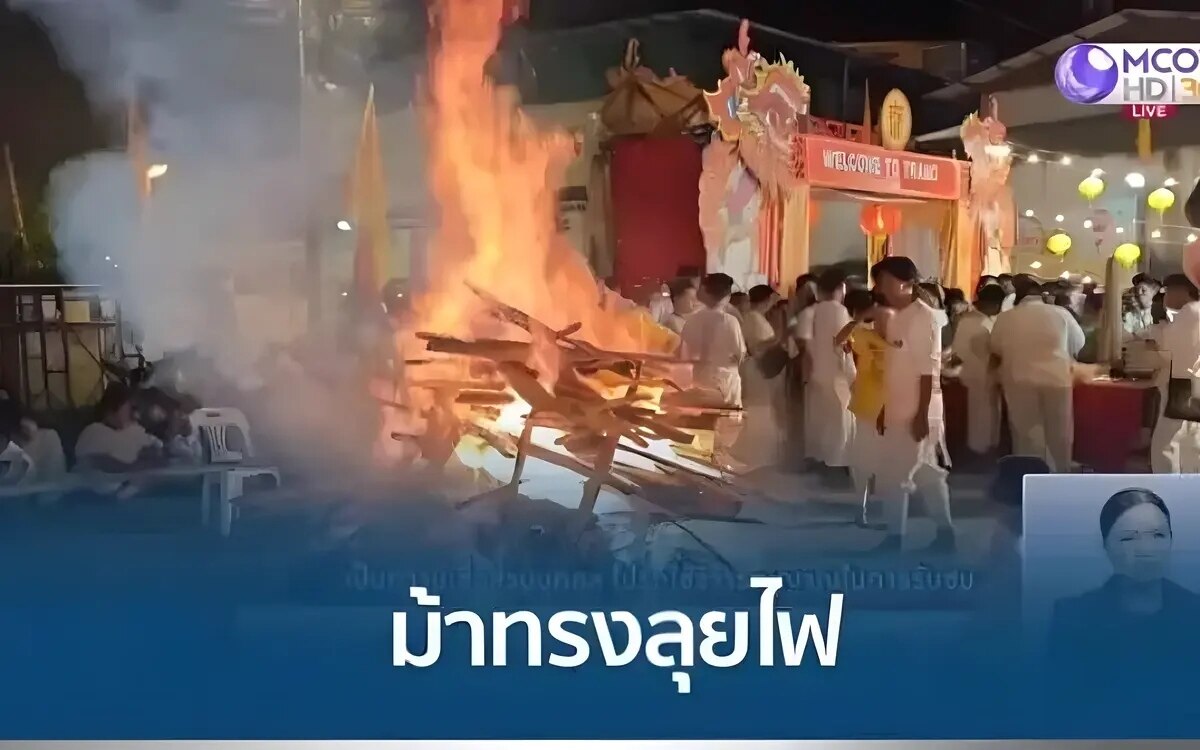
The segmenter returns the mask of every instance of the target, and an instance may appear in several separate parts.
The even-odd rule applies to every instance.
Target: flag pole
[[[304,231],[305,278],[308,325],[310,336],[319,333],[323,315],[321,273],[321,244],[319,219],[315,218],[324,215],[311,204],[314,198],[311,194],[306,198],[309,202]],[[301,170],[306,186],[312,171],[308,154],[309,144],[308,121],[309,77],[305,29],[305,0],[296,0],[299,92],[299,131]]]
[[[4,154],[7,174],[13,207],[14,219],[22,249],[28,251],[28,242],[17,181],[16,180],[14,164],[11,155],[10,145],[6,142],[4,146]]]

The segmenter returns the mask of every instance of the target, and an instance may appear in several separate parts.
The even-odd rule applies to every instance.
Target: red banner
[[[809,135],[798,138],[794,147],[802,151],[798,160],[802,178],[813,186],[909,197],[954,200],[962,198],[963,177],[961,163],[955,160],[887,149],[840,139]]]

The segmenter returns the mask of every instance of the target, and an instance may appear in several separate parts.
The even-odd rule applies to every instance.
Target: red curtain
[[[680,266],[689,265],[705,268],[706,255],[699,225],[699,181],[701,173],[701,146],[689,138],[680,136],[667,138],[633,137],[616,140],[613,145],[610,175],[613,229],[615,234],[615,275],[623,293],[627,295],[646,284],[671,279]]]

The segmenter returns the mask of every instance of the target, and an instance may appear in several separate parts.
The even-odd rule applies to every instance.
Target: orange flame
[[[601,309],[599,291],[585,260],[556,230],[557,193],[576,148],[573,137],[564,131],[542,132],[518,108],[514,92],[496,87],[486,73],[500,38],[510,0],[435,0],[432,16],[434,44],[426,124],[432,151],[431,166],[433,189],[441,211],[440,226],[431,244],[430,287],[416,304],[418,329],[442,333],[479,335],[480,302],[467,286],[472,284],[557,330],[577,322],[583,324],[579,335],[601,346],[662,349],[663,342],[649,342],[637,314]]]

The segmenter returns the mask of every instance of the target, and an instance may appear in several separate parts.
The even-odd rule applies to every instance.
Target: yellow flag
[[[1139,157],[1143,160],[1148,160],[1152,158],[1152,147],[1151,124],[1149,119],[1142,118],[1138,120],[1138,126],[1136,143]]]
[[[381,291],[388,278],[390,255],[390,231],[385,177],[374,97],[375,93],[373,84],[369,93],[353,168],[350,201],[350,214],[356,234],[356,249],[354,267],[355,287],[361,299],[369,303],[379,300]]]
[[[149,175],[148,147],[146,130],[136,100],[130,102],[127,114],[127,149],[133,166],[135,183],[140,198],[144,201],[150,196],[151,182]]]

